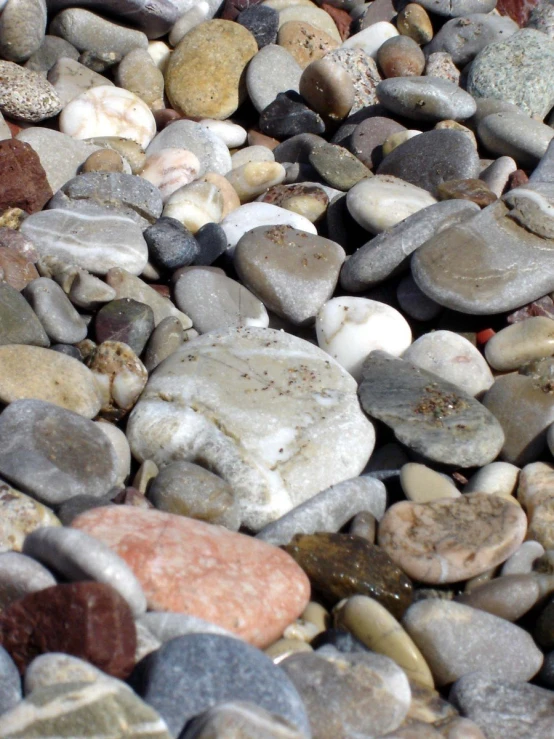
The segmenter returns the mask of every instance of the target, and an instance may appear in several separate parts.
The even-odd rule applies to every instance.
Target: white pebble
[[[205,224],[211,222],[219,223],[223,210],[223,197],[219,188],[212,184],[204,181],[198,181],[182,187],[171,195],[166,204],[162,215],[177,219],[194,234]]]
[[[113,424],[106,422],[95,422],[95,425],[108,437],[114,448],[116,453],[118,473],[115,483],[116,486],[123,485],[130,473],[131,463],[131,453],[129,444],[126,437],[125,433]]]
[[[149,42],[147,50],[152,59],[161,72],[165,72],[165,70],[171,54],[171,50],[169,46],[162,41],[157,40]]]
[[[185,149],[173,148],[167,148],[155,153],[147,157],[144,167],[139,175],[160,189],[163,202],[166,203],[170,196],[178,189],[193,182],[199,175],[201,166],[197,156],[193,153]]]
[[[236,148],[241,146],[246,142],[247,136],[247,131],[241,126],[230,121],[226,120],[203,119],[199,123],[206,127],[222,139],[229,148]]]
[[[464,493],[469,493],[478,492],[499,495],[505,497],[513,495],[517,487],[520,468],[508,462],[492,462],[478,470],[469,480],[464,489]]]
[[[367,54],[373,58],[376,58],[378,50],[385,41],[398,35],[398,31],[390,22],[383,21],[372,24],[368,27],[357,33],[351,36],[343,42],[342,48],[360,48]]]
[[[533,540],[529,540],[523,542],[517,550],[506,561],[502,567],[501,575],[524,574],[532,572],[534,562],[545,553],[543,546],[538,542]]]
[[[259,145],[253,145],[241,149],[233,154],[231,158],[233,170],[234,169],[251,162],[271,162],[276,161],[272,150],[265,146]]]

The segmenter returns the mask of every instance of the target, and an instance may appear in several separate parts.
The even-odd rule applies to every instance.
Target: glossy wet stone
[[[284,548],[304,570],[310,579],[313,588],[328,602],[333,604],[346,597],[358,594],[371,596],[380,602],[396,617],[401,617],[411,601],[412,587],[410,581],[399,568],[394,565],[390,557],[380,548],[359,537],[345,534],[321,534],[305,535],[299,534]]]

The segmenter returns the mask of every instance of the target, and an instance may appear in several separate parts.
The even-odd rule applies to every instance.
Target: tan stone
[[[473,589],[468,593],[464,593],[456,597],[456,601],[493,614],[512,622],[516,621],[534,606],[541,595],[541,587],[537,575],[530,574],[521,574],[507,575],[493,579]]]
[[[282,164],[275,162],[267,162],[251,162],[244,164],[233,170],[226,175],[227,179],[237,193],[241,203],[250,202],[262,194],[270,187],[282,183],[286,175],[286,171]]]
[[[240,207],[241,202],[235,189],[226,177],[220,174],[213,172],[208,172],[198,179],[200,181],[204,181],[214,185],[219,189],[223,200],[222,214],[221,219],[225,218],[230,213]]]
[[[22,551],[23,543],[26,536],[36,529],[49,526],[61,526],[61,523],[51,510],[29,496],[13,488],[4,482],[0,480],[0,552],[13,550]]]
[[[253,35],[244,27],[237,23],[218,19],[205,22],[188,32],[173,52],[168,63],[165,77],[167,94],[173,108],[183,115],[203,118],[226,119],[236,111],[239,105],[245,99],[246,93],[243,78],[243,72],[250,59],[258,52],[258,45]]]
[[[281,638],[265,649],[265,654],[269,657],[276,663],[280,662],[291,655],[300,652],[312,652],[313,650],[311,646],[306,642],[290,638]]]
[[[447,479],[442,475],[425,465],[416,463],[407,463],[401,468],[400,475],[400,482],[403,490],[407,498],[412,501],[418,503],[425,503],[444,498],[458,498],[460,494],[453,482]]]
[[[495,369],[501,371],[517,370],[524,363],[554,354],[554,320],[544,316],[535,316],[508,326],[497,333],[488,341],[485,347],[485,356],[489,364]]]
[[[6,248],[0,248],[0,281],[8,284],[15,289],[20,291],[28,285],[32,280],[37,279],[39,275],[33,263],[14,250]]]
[[[341,44],[324,31],[306,22],[293,20],[286,23],[279,29],[277,43],[292,55],[303,70],[311,63],[325,56],[328,52],[338,48]]]
[[[429,43],[433,37],[433,27],[429,16],[424,8],[416,3],[408,3],[399,13],[397,17],[397,27],[400,34],[410,37],[419,44],[422,45]]]

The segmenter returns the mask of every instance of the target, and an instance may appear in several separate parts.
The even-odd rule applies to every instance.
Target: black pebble
[[[325,125],[321,117],[305,105],[301,96],[297,92],[290,91],[279,93],[274,101],[265,108],[260,115],[259,126],[262,133],[280,139],[285,139],[303,133],[322,134],[325,130]]]
[[[276,42],[279,23],[279,13],[271,7],[259,5],[255,5],[250,7],[239,14],[236,21],[252,33],[256,40],[259,49]]]
[[[162,216],[151,226],[146,229],[143,234],[148,246],[150,259],[158,265],[167,269],[172,270],[192,264],[198,254],[199,248],[197,241],[187,228],[174,218]]]

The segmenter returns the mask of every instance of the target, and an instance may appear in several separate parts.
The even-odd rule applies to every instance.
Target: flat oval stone
[[[532,360],[554,355],[554,320],[543,316],[534,316],[505,328],[494,335],[485,346],[485,356],[489,364],[494,368],[500,371],[506,371],[518,369],[521,365]]]
[[[505,561],[522,544],[527,528],[527,519],[520,507],[499,496],[472,493],[449,499],[441,499],[422,504],[405,501],[395,504],[388,509],[380,524],[378,541],[380,545],[398,565],[411,577],[422,582],[433,584],[456,582],[471,578]]]
[[[87,326],[82,318],[75,309],[67,296],[60,286],[53,280],[46,277],[40,277],[31,282],[25,289],[25,297],[37,315],[52,342],[72,344],[84,340],[87,335]]]
[[[136,617],[146,612],[146,599],[139,582],[125,561],[102,542],[84,532],[65,527],[50,527],[40,529],[27,535],[24,544],[23,553],[45,564],[70,581],[92,580],[110,585],[124,598]]]
[[[21,345],[29,344],[44,347],[49,346],[50,342],[47,335],[38,318],[28,303],[18,290],[6,283],[0,281],[0,346],[16,344]]]
[[[171,55],[165,74],[167,94],[173,108],[183,115],[205,118],[225,119],[234,113],[245,96],[244,81],[241,86],[241,77],[249,61],[258,51],[257,43],[253,35],[240,24],[218,19],[204,22],[187,33]]]
[[[354,104],[355,94],[353,82],[345,69],[335,62],[323,59],[312,62],[304,71],[300,79],[299,92],[313,109],[321,115],[335,121],[340,121],[347,116]]]
[[[540,582],[535,574],[521,574],[505,575],[494,579],[456,597],[457,602],[479,609],[505,619],[511,622],[517,621],[535,605],[541,596]]]
[[[57,527],[61,525],[59,520],[50,509],[28,496],[13,488],[4,482],[0,482],[0,552],[14,551],[18,552],[22,550],[23,544],[27,535],[38,528],[47,527]]]
[[[138,459],[151,459],[162,466],[170,459],[185,458],[191,461],[200,458],[233,487],[241,506],[244,523],[257,530],[329,486],[359,474],[373,448],[373,428],[361,412],[356,398],[354,380],[323,351],[300,339],[272,329],[246,328],[210,333],[196,339],[172,355],[151,379],[142,397],[130,417],[127,431],[132,450]],[[280,384],[285,372],[289,378],[285,387]],[[309,455],[300,451],[308,443]],[[342,456],[339,451],[343,446],[349,453]]]
[[[46,3],[42,0],[9,0],[3,9],[0,21],[0,54],[4,59],[14,62],[24,62],[38,50],[44,38],[46,27]]]
[[[441,16],[452,17],[464,16],[468,13],[487,13],[493,10],[495,6],[495,0],[422,0],[421,5],[427,10]]]
[[[450,601],[433,598],[414,603],[404,616],[402,624],[426,658],[438,685],[445,685],[471,673],[479,673],[489,678],[502,678],[514,681],[531,679],[539,669],[544,658],[527,632],[505,620],[471,607]]]
[[[39,591],[56,584],[56,580],[52,573],[35,560],[16,551],[7,551],[0,554],[0,607],[3,611],[13,602],[32,592]]]
[[[100,398],[92,375],[89,369],[76,359],[50,350],[37,347],[14,344],[0,347],[0,401],[7,403],[30,398],[52,403],[87,418],[95,418],[100,408]]]
[[[302,69],[293,56],[284,48],[275,44],[270,44],[259,51],[249,63],[246,73],[246,84],[249,97],[259,114],[275,100],[278,94],[290,90],[298,92]],[[278,67],[279,75],[274,73]]]
[[[136,48],[147,48],[148,40],[143,33],[120,24],[113,23],[97,14],[81,8],[71,7],[57,14],[49,29],[52,34],[60,36],[70,42],[80,51],[92,51],[98,55],[111,53],[116,55],[119,59]]]
[[[446,119],[457,120],[464,120],[471,117],[476,112],[476,104],[472,96],[450,81],[434,77],[420,76],[407,78],[403,77],[391,78],[379,83],[376,92],[379,102],[386,108],[396,114],[417,121],[437,121]]]
[[[345,534],[317,533],[312,535],[306,534],[297,534],[284,548],[295,560],[307,574],[314,590],[331,606],[344,598],[357,594],[371,596],[389,610],[396,617],[400,618],[412,600],[412,584],[401,570],[394,565],[392,560],[385,551],[360,537]]]
[[[99,539],[126,561],[141,584],[151,610],[166,610],[194,615],[223,627],[260,647],[266,647],[282,634],[284,628],[300,614],[308,602],[309,590],[307,578],[290,557],[278,549],[247,536],[228,531],[224,528],[170,513],[127,506],[111,506],[91,510],[72,520],[72,526]],[[242,564],[245,561],[251,562],[246,573]]]
[[[479,139],[489,151],[496,155],[512,157],[521,167],[534,167],[546,152],[548,145],[554,136],[554,132],[550,126],[528,117],[519,113],[500,112],[484,117],[480,122],[478,128]]]
[[[117,476],[117,461],[115,451],[110,441],[92,422],[70,411],[40,400],[18,400],[7,407],[0,416],[0,473],[36,498],[48,504],[58,504],[76,495],[83,494],[101,497],[111,489]]]
[[[281,716],[309,736],[310,728],[304,705],[294,685],[283,671],[258,650],[239,640],[212,634],[191,634],[171,640],[140,662],[131,677],[131,683],[144,701],[157,710],[167,724],[172,736],[178,736],[189,721],[211,707],[229,700],[246,700]]]
[[[389,136],[406,130],[404,126],[390,118],[379,116],[372,116],[357,124],[352,132],[346,139],[344,143],[354,155],[364,163],[368,168],[372,169],[378,165],[383,157],[382,146]]]
[[[400,471],[400,482],[403,492],[410,501],[417,503],[426,503],[443,498],[458,498],[460,494],[453,482],[446,476],[422,464],[410,462],[403,465]]]
[[[392,428],[398,440],[416,452],[433,461],[451,465],[456,464],[464,467],[481,466],[495,460],[504,442],[504,434],[497,419],[477,401],[454,385],[423,369],[405,360],[395,358],[381,351],[373,351],[366,360],[362,369],[362,381],[358,391],[362,406],[369,415],[382,421]]]

